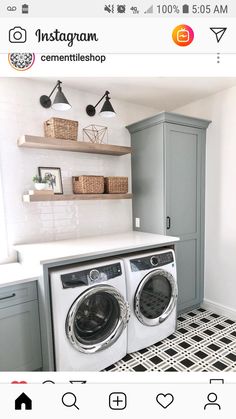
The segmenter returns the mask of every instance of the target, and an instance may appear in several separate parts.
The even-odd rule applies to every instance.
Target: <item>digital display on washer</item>
[[[72,288],[90,284],[94,282],[94,283],[102,281],[111,279],[122,275],[122,271],[120,263],[116,263],[114,264],[96,267],[92,267],[88,269],[81,271],[76,271],[69,273],[61,275],[61,279],[63,288]]]
[[[166,253],[157,254],[153,254],[153,255],[140,258],[134,259],[130,261],[131,267],[131,271],[136,271],[152,269],[155,267],[160,267],[167,264],[171,263],[174,261],[173,254],[172,252],[164,252]]]

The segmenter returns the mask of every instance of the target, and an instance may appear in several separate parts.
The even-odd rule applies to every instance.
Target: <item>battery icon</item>
[[[182,8],[183,14],[188,14],[189,12],[189,5],[188,4],[184,4]]]
[[[27,4],[23,4],[22,7],[22,14],[28,14],[29,12],[29,5]]]

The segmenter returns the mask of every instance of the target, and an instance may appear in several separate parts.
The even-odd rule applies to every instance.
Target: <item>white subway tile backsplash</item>
[[[26,134],[43,136],[43,122],[53,116],[79,120],[79,139],[83,141],[82,128],[91,124],[108,125],[108,140],[109,144],[130,145],[130,136],[124,125],[129,121],[119,119],[119,113],[114,120],[101,120],[99,113],[93,118],[89,118],[85,112],[85,108],[89,102],[94,103],[94,96],[70,88],[66,89],[68,97],[73,106],[71,111],[62,113],[56,112],[51,109],[45,110],[39,104],[40,95],[51,90],[51,83],[33,80],[10,78],[12,79],[0,79],[0,168],[2,173],[9,244],[35,242],[75,238],[84,236],[122,232],[132,229],[132,207],[130,201],[80,201],[30,203],[22,203],[22,192],[33,187],[32,176],[36,174],[39,166],[60,167],[62,173],[64,193],[72,193],[72,182],[71,177],[75,175],[88,174],[111,176],[117,175],[129,177],[129,184],[131,188],[131,156],[116,157],[69,152],[18,148],[16,144],[19,136]],[[131,108],[130,104],[120,103],[120,107],[124,109],[123,114],[127,114]],[[140,110],[137,106],[138,113],[140,119]],[[133,114],[135,105],[132,105]],[[22,102],[22,96],[26,99]]]

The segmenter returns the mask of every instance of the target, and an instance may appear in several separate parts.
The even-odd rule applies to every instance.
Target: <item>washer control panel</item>
[[[171,252],[165,252],[163,253],[158,254],[154,254],[152,255],[130,260],[131,270],[132,271],[140,271],[145,270],[152,269],[155,267],[160,267],[174,262],[173,253]]]
[[[61,276],[61,280],[63,288],[72,288],[87,285],[94,284],[98,282],[107,281],[111,279],[122,275],[121,263],[114,263],[114,264],[96,267],[89,269],[63,274]]]

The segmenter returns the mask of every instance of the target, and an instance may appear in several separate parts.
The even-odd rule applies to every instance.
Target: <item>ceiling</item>
[[[62,78],[64,85],[101,96],[104,94],[105,90],[109,90],[113,98],[133,103],[150,107],[159,110],[171,111],[189,103],[195,101],[236,85],[236,78],[217,77],[207,78],[164,78],[160,77],[156,78],[148,77],[150,78],[120,78],[116,77],[110,78],[84,78]],[[54,83],[56,79],[48,78],[46,80]]]

